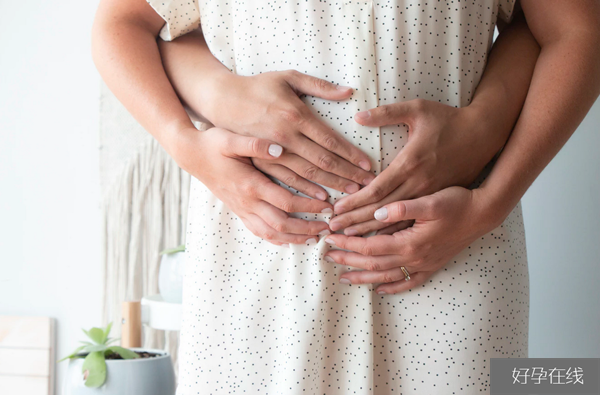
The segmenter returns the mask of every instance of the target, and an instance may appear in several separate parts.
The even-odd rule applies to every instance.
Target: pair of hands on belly
[[[458,108],[420,99],[378,107],[355,115],[355,120],[362,125],[371,126],[406,124],[410,130],[408,142],[389,166],[376,177],[369,172],[370,164],[367,156],[318,119],[298,96],[305,94],[342,102],[350,97],[353,90],[293,71],[282,71],[247,77],[231,74],[215,80],[214,89],[198,103],[204,117],[216,126],[204,132],[183,134],[189,139],[178,154],[186,169],[198,178],[239,217],[254,234],[276,245],[301,244],[326,235],[326,242],[349,251],[333,250],[326,254],[326,260],[363,269],[343,274],[346,283],[385,283],[377,288],[378,293],[397,293],[420,284],[490,227],[476,190],[466,189],[503,145],[486,126],[484,118],[468,107]],[[287,214],[293,212],[325,213],[333,210],[337,215],[329,223],[292,218]],[[350,194],[332,205],[326,201],[328,195],[317,183]],[[272,182],[265,174],[272,176],[312,198],[299,197]],[[406,282],[399,266],[405,266],[411,274],[411,280]],[[204,154],[200,162],[192,147],[202,146]],[[378,235],[367,238],[355,237],[378,229]],[[343,228],[345,235],[328,235]]]

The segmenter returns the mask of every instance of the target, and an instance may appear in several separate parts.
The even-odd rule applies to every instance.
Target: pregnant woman
[[[186,171],[193,175],[188,222],[186,269],[178,394],[472,394],[489,392],[489,358],[527,356],[529,286],[520,198],[577,127],[600,91],[600,7],[596,1],[521,0],[522,13],[512,0],[452,1],[303,1],[149,0],[102,0],[94,26],[94,59],[105,81],[121,101]],[[182,103],[206,126],[195,129]],[[496,23],[502,30],[490,53]]]

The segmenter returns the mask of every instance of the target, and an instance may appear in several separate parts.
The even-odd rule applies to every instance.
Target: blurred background
[[[0,97],[0,242],[3,259],[0,265],[0,315],[50,316],[56,319],[56,356],[63,356],[70,352],[81,338],[81,329],[102,325],[102,292],[99,127],[100,78],[92,62],[90,52],[90,30],[97,2],[66,0],[59,2],[31,0],[25,2],[0,2]],[[576,133],[534,184],[523,200],[530,274],[531,297],[530,312],[530,357],[600,357],[600,288],[598,284],[600,269],[600,103],[596,104]],[[61,381],[66,365],[58,365],[56,393],[60,394]]]

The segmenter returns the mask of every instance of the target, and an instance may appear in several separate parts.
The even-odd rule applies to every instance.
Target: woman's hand
[[[286,152],[278,161],[266,163],[260,159],[253,161],[257,167],[268,173],[275,163],[308,180],[348,193],[356,192],[376,177],[368,171],[371,167],[368,156],[346,140],[338,133],[316,118],[299,96],[303,94],[316,96],[329,100],[346,100],[352,95],[352,89],[348,87],[341,87],[321,79],[306,75],[294,70],[261,73],[254,76],[241,76],[229,73],[215,79],[211,89],[207,90],[198,105],[203,110],[202,115],[215,125],[240,134],[268,139],[284,147]]]
[[[350,251],[332,250],[326,253],[325,257],[327,261],[363,269],[362,271],[351,271],[342,275],[339,282],[352,284],[375,283],[383,283],[375,289],[378,294],[391,294],[398,293],[423,284],[428,278],[479,237],[492,230],[501,223],[502,216],[488,209],[489,205],[478,189],[470,190],[460,187],[450,187],[431,195],[412,200],[399,201],[387,205],[378,210],[375,215],[383,225],[388,225],[399,221],[414,220],[414,225],[390,235],[378,235],[370,237],[353,237],[337,234],[327,236],[326,242]],[[405,267],[410,274],[410,280],[406,281],[400,266]]]
[[[291,217],[286,213],[297,212],[322,213],[332,212],[332,207],[329,203],[313,199],[296,196],[287,190],[274,183],[253,166],[249,157],[261,158],[267,161],[275,159],[283,153],[281,147],[266,140],[238,135],[219,128],[212,128],[205,131],[199,131],[195,129],[186,129],[178,133],[175,143],[170,145],[171,154],[182,168],[201,181],[217,197],[238,216],[253,234],[274,244],[279,245],[310,243],[311,239],[316,242],[320,234],[330,234],[327,223],[320,221],[308,221]]]
[[[327,81],[292,70],[267,72],[251,76],[243,76],[232,73],[210,53],[200,30],[188,34],[171,43],[159,42],[165,69],[180,98],[197,118],[205,120],[216,126],[238,134],[268,139],[286,148],[283,156],[274,162],[257,159],[253,160],[256,167],[277,178],[297,180],[296,184],[306,184],[306,179],[346,193],[353,193],[376,177],[370,172],[371,164],[368,156],[319,119],[300,98],[301,95],[312,95],[326,100],[345,101],[352,95],[352,88],[339,86]],[[322,194],[310,196],[322,199]]]
[[[285,173],[284,177],[301,177],[343,192],[352,193],[373,179],[369,157],[317,118],[299,97],[304,94],[319,97],[327,100],[344,101],[350,98],[353,90],[349,87],[341,87],[324,80],[292,70],[267,72],[252,76],[243,76],[234,74],[212,55],[206,44],[202,33],[199,29],[170,42],[158,41],[165,70],[178,95],[195,116],[234,133],[268,139],[283,146],[286,150],[279,163],[280,167],[276,167],[260,160],[255,160],[255,165],[268,173],[272,172]]]
[[[369,185],[353,195],[345,197],[337,201],[333,210],[338,215],[330,221],[330,227],[333,232],[345,228],[344,233],[349,236],[366,234],[371,231],[381,229],[389,225],[373,219],[374,211],[391,202],[425,196],[450,186],[469,186],[504,144],[506,137],[505,133],[496,132],[494,125],[487,125],[484,112],[478,112],[468,107],[456,108],[436,102],[417,99],[410,101],[382,106],[355,115],[355,120],[361,124],[371,126],[406,124],[409,130],[408,142],[388,167]],[[407,226],[405,222],[398,227]]]

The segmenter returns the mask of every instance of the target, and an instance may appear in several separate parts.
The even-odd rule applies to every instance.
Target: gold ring
[[[405,277],[405,281],[409,281],[410,279],[410,274],[404,266],[399,267],[401,268],[402,272],[403,272]]]

